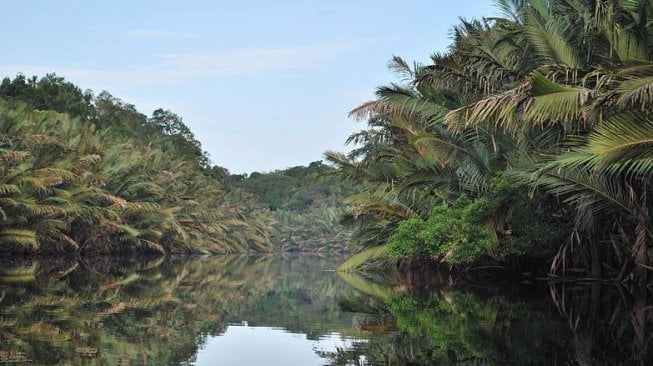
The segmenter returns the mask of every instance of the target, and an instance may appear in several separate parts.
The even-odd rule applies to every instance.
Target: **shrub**
[[[453,205],[443,204],[434,207],[426,220],[416,217],[412,217],[400,223],[398,228],[391,237],[389,242],[391,253],[398,256],[415,256],[438,257],[452,263],[466,263],[471,262],[486,254],[489,248],[496,244],[497,240],[494,230],[484,222],[485,215],[491,206],[486,197],[475,200],[470,200],[466,197],[460,197]]]

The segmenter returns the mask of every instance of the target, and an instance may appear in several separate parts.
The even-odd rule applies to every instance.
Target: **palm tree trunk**
[[[596,279],[600,279],[602,275],[600,254],[598,249],[596,243],[592,241],[589,245],[590,256],[591,266],[591,276]]]
[[[639,206],[637,210],[637,223],[635,237],[635,242],[633,248],[633,253],[635,265],[633,272],[636,280],[642,289],[647,285],[648,258],[647,252],[648,232],[648,220],[649,222],[646,200],[646,194],[645,192],[638,198]]]

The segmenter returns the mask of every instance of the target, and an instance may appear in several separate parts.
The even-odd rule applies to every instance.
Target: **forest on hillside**
[[[180,117],[169,110],[157,109],[149,117],[137,111],[135,107],[105,92],[95,95],[76,86],[55,75],[29,78],[19,74],[13,79],[5,78],[0,86],[0,251],[12,253],[61,253],[74,255],[172,253],[224,253],[272,250],[270,235],[274,221],[270,213],[249,194],[232,186],[226,169],[212,165],[201,145]]]
[[[429,64],[410,63],[397,56],[390,61],[390,68],[397,73],[399,81],[377,88],[376,99],[358,106],[350,114],[367,126],[347,139],[355,148],[349,153],[328,152],[326,157],[362,189],[349,198],[356,227],[353,239],[369,248],[347,266],[356,267],[374,258],[426,258],[468,269],[483,263],[509,263],[517,258],[540,258],[541,266],[550,265],[552,272],[644,282],[651,268],[653,143],[653,22],[653,6],[650,1],[518,0],[497,0],[502,16],[475,20],[461,20],[453,30],[453,41],[446,51],[432,54]]]

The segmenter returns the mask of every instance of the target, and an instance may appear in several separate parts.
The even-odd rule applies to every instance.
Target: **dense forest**
[[[502,16],[477,20],[463,20],[453,29],[453,42],[445,52],[432,54],[429,64],[411,64],[396,56],[389,65],[399,76],[399,81],[377,89],[376,99],[354,109],[350,115],[368,125],[348,138],[355,148],[349,153],[327,152],[327,158],[362,189],[350,199],[355,240],[370,249],[360,255],[362,259],[349,264],[354,267],[371,258],[428,258],[466,268],[485,262],[506,262],[519,257],[540,258],[555,272],[625,280],[636,278],[643,281],[651,268],[653,143],[653,22],[653,5],[650,1],[518,0],[497,0]]]
[[[265,207],[269,209],[275,221],[275,231],[270,235],[275,248],[280,251],[324,252],[347,251],[354,249],[349,246],[351,232],[339,222],[347,207],[345,198],[355,192],[354,183],[347,179],[342,179],[335,168],[324,164],[320,161],[315,161],[306,166],[298,166],[266,173],[255,172],[248,175],[231,175],[232,184],[251,194]]]
[[[180,117],[169,110],[157,109],[148,117],[105,91],[96,96],[55,75],[28,78],[19,74],[13,79],[5,78],[0,86],[2,184],[0,188],[0,242],[2,251],[20,253],[53,252],[79,255],[154,253],[227,253],[257,251],[348,251],[349,233],[340,223],[345,197],[354,193],[353,183],[336,174],[336,169],[319,161],[274,172],[231,175],[226,169],[213,165],[199,142]]]
[[[272,231],[273,217],[251,195],[230,185],[227,169],[212,165],[192,133],[179,116],[169,110],[157,109],[148,117],[105,91],[96,96],[54,75],[29,78],[19,75],[13,79],[5,78],[0,86],[0,251],[16,253],[54,252],[77,255],[153,253],[221,253],[273,250],[268,234]]]

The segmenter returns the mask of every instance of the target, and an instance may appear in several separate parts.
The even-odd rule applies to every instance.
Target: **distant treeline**
[[[255,172],[248,175],[231,175],[231,180],[234,185],[252,194],[262,204],[270,210],[277,224],[275,226],[277,230],[272,237],[276,249],[283,251],[308,251],[312,252],[349,250],[350,232],[340,224],[340,218],[345,212],[345,198],[355,192],[354,183],[341,177],[333,167],[323,164],[320,160],[305,166],[298,166],[266,173]]]
[[[217,253],[273,250],[269,236],[272,230],[273,218],[251,195],[231,186],[227,169],[213,165],[195,137],[179,116],[169,110],[157,109],[149,117],[137,111],[133,105],[125,103],[106,92],[94,95],[54,75],[28,78],[20,74],[13,79],[5,78],[0,85],[0,251],[15,253],[37,253],[54,252],[78,255],[192,252]]]

